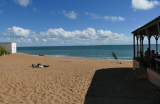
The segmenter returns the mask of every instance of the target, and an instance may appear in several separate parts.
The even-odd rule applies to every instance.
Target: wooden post
[[[137,36],[137,58],[138,56],[138,34]]]
[[[158,39],[160,36],[160,29],[159,22],[157,22],[157,24],[159,35],[157,37],[156,45],[157,43],[156,48],[157,48],[156,51],[158,51]]]
[[[141,33],[140,35],[140,55],[141,53]]]
[[[146,28],[147,37],[148,37],[148,48],[149,48],[149,57],[148,58],[150,57],[150,31],[148,32],[148,29]],[[150,30],[150,29],[149,29]],[[149,60],[150,61],[150,60]]]
[[[149,43],[148,46],[149,44],[149,57],[150,55],[150,35],[148,39]]]
[[[158,40],[158,36],[155,37],[156,41],[156,53],[158,50],[158,43],[157,45]]]
[[[148,32],[148,29],[147,32],[149,44],[148,43],[149,46],[149,51],[150,49],[150,43],[151,33],[152,27],[150,27]],[[149,52],[149,58],[150,56],[150,50]]]
[[[133,48],[134,52],[134,60],[135,58],[135,35],[134,33],[133,40],[133,47],[134,49]]]
[[[141,64],[142,59],[141,61],[142,55],[142,54],[141,50],[142,52],[141,47],[141,31],[139,32],[140,44],[140,54],[139,52],[140,56],[140,60],[139,60]]]
[[[143,40],[144,38],[142,34],[142,56],[144,56],[143,49],[144,51],[143,46]]]

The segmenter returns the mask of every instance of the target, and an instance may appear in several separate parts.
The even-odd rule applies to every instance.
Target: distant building
[[[0,46],[2,47],[7,51],[11,53],[16,53],[17,52],[16,43],[8,42],[0,42]]]

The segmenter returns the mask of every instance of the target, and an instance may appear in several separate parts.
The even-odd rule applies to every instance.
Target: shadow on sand
[[[130,101],[135,103],[139,101],[140,102],[136,104],[142,104],[144,103],[149,104],[147,103],[158,104],[156,103],[160,102],[160,87],[159,87],[152,83],[147,79],[131,79],[126,75],[134,69],[130,68],[109,68],[107,69],[100,69],[96,71],[93,78],[89,88],[85,97],[86,98],[84,104],[113,104],[115,103],[111,101],[119,102],[122,100],[126,102],[130,100]],[[111,103],[107,102],[109,101],[113,103]],[[153,102],[148,102],[148,101],[152,101]],[[130,103],[129,101],[128,103]],[[125,104],[124,102],[123,104]],[[144,101],[146,102],[143,102]]]

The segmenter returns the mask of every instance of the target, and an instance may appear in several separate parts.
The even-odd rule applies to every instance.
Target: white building
[[[7,51],[11,53],[16,53],[17,52],[16,43],[8,42],[0,42],[0,46],[6,50]]]

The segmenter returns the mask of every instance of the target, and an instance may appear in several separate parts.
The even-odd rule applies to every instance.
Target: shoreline
[[[79,57],[75,57],[63,56],[59,56],[49,55],[45,55],[43,56],[56,57],[60,57],[64,58],[68,57],[69,58],[73,58],[86,59],[94,59],[107,60],[113,60],[113,61],[117,59],[105,59],[95,58],[91,58]],[[132,60],[125,60],[119,59],[116,61],[134,61]],[[30,55],[35,56],[39,56],[41,55],[37,55],[27,54]],[[21,52],[16,52],[19,53]],[[24,54],[26,54],[25,52]]]
[[[100,58],[68,57],[68,58],[79,58],[79,59],[99,59]],[[116,61],[133,61],[133,60],[122,60],[122,59],[116,60]],[[62,57],[62,58],[65,58],[65,56],[51,56],[51,57]],[[100,59],[100,60],[115,60],[115,59]],[[44,55],[44,56],[49,56],[50,57],[50,55]],[[37,55],[38,57],[39,55]],[[67,57],[67,56],[66,56]]]

